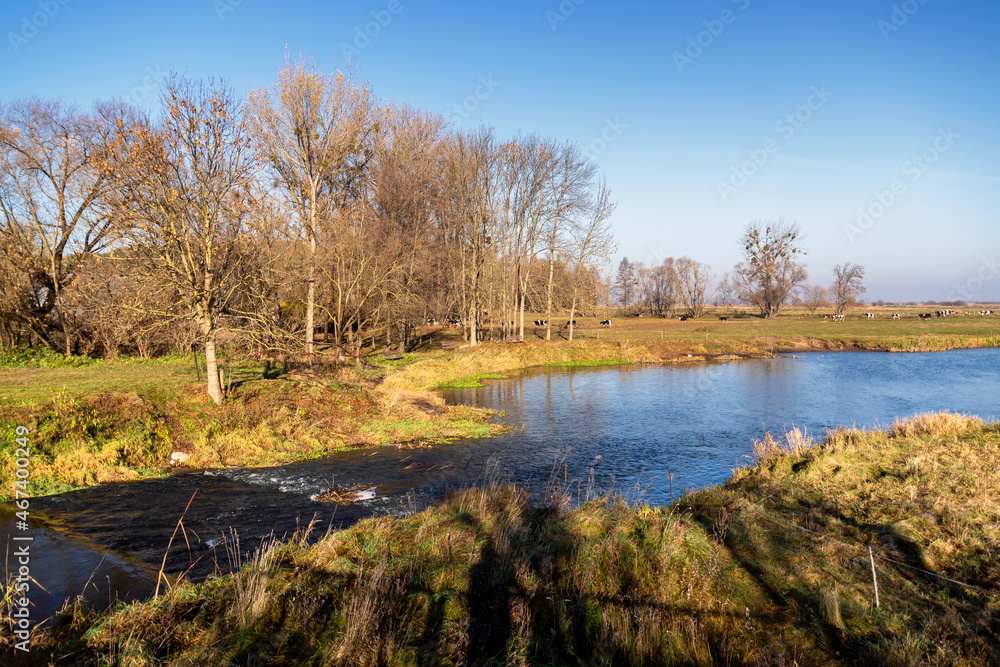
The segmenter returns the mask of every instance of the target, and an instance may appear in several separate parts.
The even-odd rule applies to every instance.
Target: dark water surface
[[[175,575],[188,569],[195,579],[229,568],[234,530],[244,555],[270,536],[284,537],[316,515],[320,529],[343,527],[371,514],[396,514],[422,508],[449,490],[476,483],[491,460],[512,480],[538,490],[559,470],[559,478],[586,484],[591,473],[598,489],[638,490],[651,503],[670,502],[669,473],[673,474],[673,494],[722,482],[734,468],[750,463],[753,439],[797,427],[820,439],[826,430],[841,425],[878,426],[921,412],[948,410],[991,418],[1000,415],[1000,349],[918,354],[862,353],[807,354],[803,357],[680,366],[665,366],[541,369],[475,389],[448,391],[446,399],[500,410],[514,431],[489,440],[469,440],[427,449],[383,447],[340,453],[326,458],[272,468],[183,473],[164,479],[110,485],[31,500],[32,574],[48,591],[33,590],[34,620],[50,616],[66,597],[83,593],[94,604],[149,595],[175,525],[194,491],[198,491],[184,520],[190,549],[179,534],[168,554],[166,571]],[[377,487],[375,499],[340,508],[316,502],[309,497],[325,490],[332,479],[341,486],[360,484]],[[10,506],[0,509],[0,535],[16,534]]]

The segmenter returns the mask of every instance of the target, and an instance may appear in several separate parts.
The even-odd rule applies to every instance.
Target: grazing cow
[[[533,320],[533,324],[537,327],[539,327],[546,326],[548,322],[546,321],[548,320]]]
[[[683,322],[688,320],[689,319],[688,316],[684,315],[680,316],[679,315],[679,320]]]
[[[432,318],[426,318],[425,322],[427,326],[437,326],[438,323],[436,319]]]
[[[892,315],[892,319],[900,319],[900,314],[898,313],[893,313]]]
[[[718,318],[720,319],[719,320],[723,322],[728,322],[729,317],[723,316]]]
[[[612,320],[608,319],[600,321],[600,326],[611,327],[612,325]]]
[[[918,318],[922,320],[926,319],[930,319],[933,315],[930,313],[918,313]]]
[[[867,319],[873,319],[875,318],[875,314],[870,312],[869,311],[866,315]]]
[[[842,321],[845,319],[845,315],[841,313],[842,314],[833,314],[831,317],[832,320],[837,321]]]

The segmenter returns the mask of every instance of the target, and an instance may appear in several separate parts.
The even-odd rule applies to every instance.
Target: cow
[[[612,320],[608,319],[600,321],[600,326],[611,327],[612,325]]]
[[[721,316],[720,318],[719,316],[719,320],[723,322],[728,322],[728,320],[729,318],[725,316]]]
[[[836,313],[830,316],[833,321],[842,321],[845,319],[845,315],[841,313],[842,314],[836,314]]]
[[[870,312],[869,311],[866,315],[867,319],[873,319],[875,318],[875,314]]]
[[[689,319],[688,316],[684,315],[678,317],[681,322],[684,322],[688,320]]]
[[[927,319],[931,319],[932,315],[931,313],[918,313],[918,318],[922,320]]]
[[[898,313],[893,313],[892,315],[892,319],[900,319],[900,314]]]
[[[434,318],[427,318],[424,323],[428,326],[437,326],[438,324],[437,320]]]
[[[548,322],[547,320],[533,320],[533,322],[534,326],[539,327],[546,326]]]

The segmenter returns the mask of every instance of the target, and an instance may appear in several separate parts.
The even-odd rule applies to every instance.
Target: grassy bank
[[[288,372],[259,364],[245,363],[225,368],[233,377],[233,386],[223,406],[217,407],[208,400],[190,359],[124,360],[60,364],[56,359],[0,370],[3,412],[0,422],[5,444],[0,449],[0,499],[14,496],[15,451],[13,433],[19,424],[29,427],[32,450],[29,493],[41,495],[89,485],[168,475],[172,453],[183,452],[190,467],[262,466],[275,465],[323,455],[344,447],[402,442],[417,444],[438,442],[458,437],[486,437],[497,430],[486,411],[460,406],[448,407],[434,393],[422,392],[388,398],[380,388],[388,369],[378,367],[304,368]]]
[[[31,656],[39,664],[179,665],[184,664],[353,665],[517,664],[522,665],[835,665],[983,665],[1000,663],[1000,428],[975,419],[945,414],[915,418],[884,431],[839,430],[818,446],[793,432],[784,443],[759,442],[760,465],[740,471],[725,485],[688,496],[672,508],[635,507],[608,496],[572,508],[557,488],[540,499],[488,477],[481,487],[457,493],[441,505],[405,519],[371,519],[309,545],[303,540],[273,545],[235,575],[178,587],[156,600],[97,615],[78,605],[68,608]],[[875,555],[881,606],[875,607],[868,547]]]

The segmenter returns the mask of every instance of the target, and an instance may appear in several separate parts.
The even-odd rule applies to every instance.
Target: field
[[[476,488],[454,493],[445,503],[405,519],[370,519],[311,544],[304,537],[266,547],[238,573],[196,585],[180,584],[158,599],[101,614],[71,603],[31,656],[39,664],[179,665],[186,664],[357,665],[841,665],[987,665],[1000,663],[1000,427],[971,418],[940,414],[920,416],[882,431],[838,430],[822,443],[807,442],[798,432],[757,444],[759,465],[738,471],[726,485],[691,494],[670,507],[631,506],[611,490],[587,492],[590,499],[575,509],[555,481],[541,498],[499,483],[499,467]],[[880,602],[872,582],[875,567]]]
[[[801,309],[791,309],[780,317],[765,320],[739,310],[713,308],[700,318],[681,322],[678,317],[612,317],[613,327],[602,327],[599,323],[604,317],[577,318],[574,339],[586,340],[651,342],[662,341],[679,347],[700,345],[713,352],[738,351],[747,347],[778,351],[813,349],[857,349],[899,351],[922,351],[1000,345],[1000,316],[964,315],[920,320],[917,313],[935,312],[936,306],[893,308],[869,308],[877,315],[874,320],[867,319],[862,311],[848,313],[843,322],[825,319],[822,314],[810,314]],[[544,339],[545,329],[525,326],[525,338]],[[553,338],[565,339],[569,333],[564,329],[553,329]],[[543,316],[526,316],[526,323]],[[567,320],[553,318],[554,323],[564,324]],[[900,313],[898,321],[891,318],[892,313]],[[730,318],[727,322],[719,321],[721,315]]]

